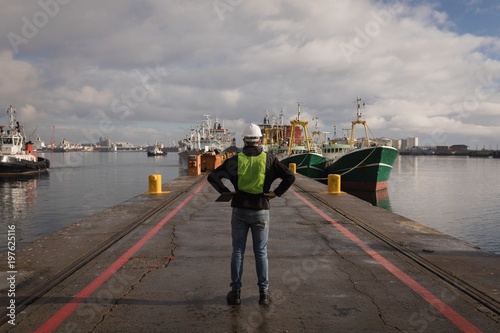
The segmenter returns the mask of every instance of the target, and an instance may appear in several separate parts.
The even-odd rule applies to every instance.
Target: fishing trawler
[[[349,142],[351,149],[326,166],[326,174],[339,174],[341,177],[341,185],[342,189],[349,190],[376,191],[387,188],[390,175],[394,164],[400,152],[395,148],[390,146],[380,145],[374,140],[370,140],[368,134],[369,129],[366,120],[362,120],[362,115],[360,111],[361,103],[361,98],[356,98],[357,110],[356,119],[351,122],[351,130]],[[359,143],[355,139],[355,129],[356,125],[363,125],[365,136]]]
[[[4,126],[0,124],[0,176],[24,175],[29,174],[35,174],[47,171],[50,165],[49,160],[35,155],[32,141],[26,142],[23,132],[23,127],[15,119],[15,109],[12,105],[7,108],[7,113],[9,116],[9,123],[8,128],[4,130]]]
[[[314,179],[325,178],[325,169],[326,159],[321,155],[321,150],[313,141],[308,129],[308,122],[300,119],[301,113],[300,102],[297,102],[298,108],[296,118],[290,121],[290,126],[284,127],[285,131],[289,136],[287,142],[287,147],[283,145],[283,142],[276,145],[269,141],[269,134],[273,132],[264,126],[264,138],[263,145],[266,151],[274,155],[283,163],[288,166],[291,162],[296,165],[296,171],[301,174]]]

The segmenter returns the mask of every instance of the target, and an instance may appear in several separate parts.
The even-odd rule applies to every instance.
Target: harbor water
[[[390,204],[392,211],[440,231],[466,241],[488,251],[500,254],[500,159],[496,158],[469,157],[465,156],[399,156],[392,171],[388,191]]]
[[[24,244],[60,229],[105,209],[123,202],[133,197],[148,191],[148,179],[150,174],[161,174],[163,184],[186,173],[179,167],[177,152],[169,152],[167,156],[148,157],[145,151],[133,151],[129,152],[87,152],[45,153],[37,154],[50,160],[51,167],[48,173],[32,177],[0,178],[0,210],[2,234],[7,234],[7,226],[15,223],[17,245]],[[2,241],[0,246],[3,253],[6,243]]]
[[[187,174],[180,167],[177,152],[170,152],[164,157],[147,157],[145,152],[74,152],[70,153],[50,153],[40,154],[51,160],[51,168],[48,174],[31,177],[0,179],[0,235],[5,241],[0,242],[0,250],[5,253],[8,227],[15,224],[17,247],[32,241],[147,191],[149,174],[161,174],[163,183]],[[416,156],[399,156],[392,172],[388,190],[374,194],[352,193],[393,212],[492,252],[500,255],[500,159],[485,158]]]

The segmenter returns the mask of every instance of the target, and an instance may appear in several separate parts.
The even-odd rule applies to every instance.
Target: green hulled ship
[[[308,130],[308,122],[300,119],[301,110],[299,101],[297,102],[298,108],[297,118],[290,121],[290,125],[280,125],[275,127],[271,126],[264,126],[264,133],[266,133],[264,140],[264,145],[269,153],[273,154],[284,164],[288,166],[293,162],[296,166],[296,172],[308,177],[316,179],[326,177],[325,168],[327,159],[322,156],[321,151],[313,142],[310,134]],[[278,143],[283,140],[276,139],[278,133],[285,133],[289,135],[288,146],[273,144],[274,141]]]
[[[394,164],[399,154],[398,150],[390,146],[378,145],[378,143],[370,140],[368,134],[369,130],[365,120],[361,120],[361,111],[360,113],[361,100],[357,97],[357,118],[352,123],[349,143],[352,149],[326,166],[326,174],[337,174],[341,176],[341,189],[348,190],[377,191],[387,188],[390,175]],[[360,124],[364,126],[365,138],[360,142],[356,142],[355,137],[355,126]]]
[[[399,154],[398,150],[392,147],[386,146],[375,146],[355,149],[342,156],[326,168],[326,174],[337,174],[341,175],[341,189],[350,190],[376,191],[387,188],[388,183],[394,163]]]
[[[289,155],[285,158],[280,161],[288,166],[293,162],[296,166],[296,172],[313,179],[323,179],[326,177],[325,168],[326,160],[320,153],[308,152],[298,153]]]

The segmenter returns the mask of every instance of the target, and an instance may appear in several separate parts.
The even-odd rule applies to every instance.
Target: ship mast
[[[359,124],[363,125],[365,134],[365,140],[362,141],[362,143],[361,147],[365,146],[367,147],[369,146],[369,142],[368,129],[366,124],[366,120],[361,119],[362,115],[360,111],[361,105],[361,100],[358,96],[356,100],[357,105],[357,109],[356,120],[352,121],[350,137],[350,142],[349,142],[351,149],[354,147],[355,137],[355,126]],[[365,105],[364,101],[363,103],[363,107]]]
[[[11,131],[15,131],[16,127],[15,126],[15,115],[14,117],[15,112],[15,108],[11,105],[10,105],[7,110],[7,112],[9,115],[9,127]]]
[[[304,121],[300,120],[300,116],[301,112],[300,107],[300,102],[296,102],[298,106],[297,114],[297,118],[295,120],[291,120],[290,122],[292,126],[290,136],[288,152],[288,155],[291,155],[295,141],[295,129],[297,126],[301,126],[304,130],[304,134],[306,146],[307,151],[311,151],[311,137],[309,133],[307,125],[308,125],[308,121]]]
[[[312,119],[315,120],[315,127],[313,132],[312,133],[312,140],[313,142],[316,135],[317,135],[319,139],[319,144],[321,145],[323,141],[321,134],[322,134],[320,129],[319,128],[318,120],[319,118],[320,117],[316,116]]]

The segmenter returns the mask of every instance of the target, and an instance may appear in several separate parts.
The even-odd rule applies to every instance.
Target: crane
[[[31,134],[30,134],[28,139],[30,140],[28,141],[31,141],[35,133],[36,133],[37,127],[35,127],[35,128]]]

